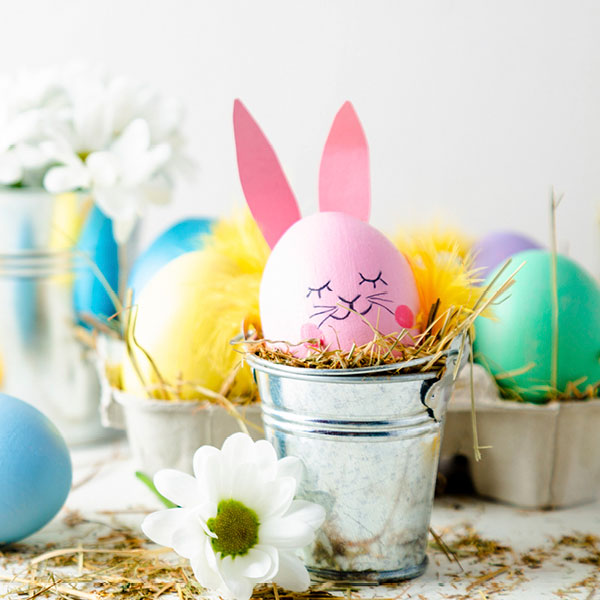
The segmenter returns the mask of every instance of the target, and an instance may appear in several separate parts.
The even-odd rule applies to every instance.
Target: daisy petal
[[[192,508],[191,512],[201,525],[204,531],[207,536],[215,538],[217,537],[215,533],[208,529],[207,520],[217,515],[217,504],[213,502],[207,501]]]
[[[301,592],[307,590],[310,584],[310,578],[307,570],[302,561],[292,552],[279,552],[280,563],[279,570],[273,581],[285,589],[295,592]]]
[[[146,536],[156,543],[171,548],[173,532],[183,524],[189,514],[189,509],[175,508],[158,511],[150,514],[143,521],[141,526],[142,530]]]
[[[229,556],[221,559],[219,566],[221,575],[227,588],[236,600],[249,600],[253,592],[254,584],[249,578],[242,576],[234,562]]]
[[[89,187],[90,179],[87,169],[82,165],[64,166],[59,166],[49,169],[45,175],[43,183],[45,188],[52,193],[60,193],[77,189]]]
[[[277,477],[293,477],[299,485],[304,475],[304,463],[297,457],[288,456],[279,460],[277,466]]]
[[[211,567],[207,560],[204,552],[202,552],[190,560],[190,561],[195,577],[203,587],[212,590],[217,590],[225,585],[218,572]]]
[[[275,547],[261,544],[257,544],[255,547],[256,550],[259,550],[267,554],[271,557],[271,569],[266,573],[262,579],[262,581],[268,581],[272,579],[279,570],[279,551]]]
[[[244,555],[234,557],[233,562],[237,572],[241,575],[250,579],[263,580],[268,579],[267,575],[273,570],[273,562],[272,555],[261,548],[253,547]]]
[[[281,477],[277,481],[265,483],[264,496],[265,500],[260,510],[260,514],[263,519],[271,517],[282,517],[290,507],[294,496],[296,492],[297,484],[296,479],[289,477]]]
[[[212,546],[212,542],[206,537],[206,542],[204,548],[204,557],[209,567],[219,573],[219,566],[220,560],[217,556]]]
[[[278,461],[276,453],[273,445],[265,440],[259,440],[254,444],[255,460],[260,470],[270,479],[276,478],[277,473]]]
[[[118,174],[118,167],[116,158],[112,153],[105,151],[99,151],[90,154],[85,161],[90,173],[93,184],[102,187],[112,187],[116,185]]]
[[[198,482],[195,478],[188,474],[174,469],[164,469],[157,472],[154,477],[154,483],[157,489],[162,495],[178,505],[182,507],[189,507],[197,505],[205,501],[199,490]]]
[[[177,554],[184,557],[190,559],[203,553],[206,535],[199,521],[193,518],[186,519],[185,523],[176,529],[171,536],[171,545]]]
[[[207,495],[207,500],[216,504],[222,499],[231,497],[231,472],[224,467],[222,454],[218,453],[207,456],[204,462],[203,476],[201,480],[205,487]]]
[[[132,121],[125,129],[119,137],[112,144],[112,151],[121,156],[129,156],[139,154],[147,151],[150,145],[150,131],[147,123],[144,119],[138,118]]]
[[[37,169],[41,168],[45,165],[47,160],[45,155],[36,144],[20,143],[15,146],[14,150],[19,161],[24,169]]]
[[[221,451],[225,459],[231,464],[239,464],[243,458],[247,457],[251,461],[254,455],[254,441],[246,434],[240,432],[231,435],[226,439],[222,447]]]
[[[260,520],[263,516],[262,510],[264,505],[270,501],[266,495],[267,490],[263,488],[261,477],[262,474],[255,463],[244,463],[236,467],[232,473],[230,495],[237,500],[256,511]]]
[[[199,448],[195,453],[193,459],[193,468],[195,477],[199,480],[202,480],[204,476],[204,471],[206,459],[210,456],[217,455],[221,453],[216,447],[206,445]]]
[[[323,524],[326,516],[326,510],[320,505],[315,503],[302,500],[294,500],[291,504],[290,508],[284,517],[293,517],[306,523],[316,530]]]
[[[283,517],[269,520],[260,526],[259,533],[259,540],[261,544],[267,544],[272,545],[280,549],[292,549],[301,548],[312,542],[314,538],[314,530],[310,525],[292,517]]]
[[[0,185],[9,185],[17,182],[23,177],[23,170],[18,160],[14,154],[9,152],[0,153]]]
[[[137,216],[128,216],[126,217],[115,217],[113,224],[113,233],[116,241],[120,244],[125,244],[130,237],[134,229],[138,219]]]
[[[169,144],[159,144],[148,151],[138,156],[134,159],[130,157],[127,171],[123,173],[125,183],[132,185],[139,185],[152,178],[167,162],[171,155],[171,150]]]

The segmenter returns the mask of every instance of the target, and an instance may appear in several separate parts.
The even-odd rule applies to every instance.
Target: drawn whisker
[[[375,297],[379,296],[388,295],[388,292],[386,291],[380,291],[382,292],[373,293],[375,294],[371,294],[367,297]]]
[[[378,297],[374,295],[370,295],[372,296],[367,296],[367,299],[370,301],[389,302],[387,303],[393,302],[393,300],[384,298]]]
[[[368,307],[365,311],[361,312],[360,313],[361,316],[364,316],[369,313],[373,306],[373,305],[371,302]]]
[[[382,308],[388,312],[393,315],[395,313],[391,310],[386,306],[382,304],[380,304],[376,301],[372,300],[370,300],[371,304],[373,305],[373,304]]]
[[[329,312],[329,314],[319,323],[318,327],[321,328],[322,325],[331,317],[337,312],[337,307],[333,307],[336,309],[333,311]]]
[[[324,310],[319,311],[312,314],[311,314],[309,318],[313,318],[313,317],[317,316],[330,312],[334,311],[337,308],[333,306],[328,308],[327,308]]]

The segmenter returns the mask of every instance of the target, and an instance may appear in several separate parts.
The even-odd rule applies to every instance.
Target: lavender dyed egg
[[[499,231],[487,235],[473,245],[472,251],[474,255],[474,267],[480,270],[477,276],[482,280],[486,278],[492,270],[503,263],[509,258],[515,254],[528,250],[543,248],[540,244],[526,235],[520,233],[507,231]]]

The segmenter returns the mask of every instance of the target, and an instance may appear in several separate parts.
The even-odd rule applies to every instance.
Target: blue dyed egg
[[[10,396],[0,394],[0,545],[20,540],[39,530],[55,516],[64,504],[70,489],[72,480],[72,470],[69,452],[64,440],[52,422],[38,410],[29,404]]]
[[[133,266],[129,278],[128,287],[132,289],[134,296],[141,290],[157,271],[172,260],[185,253],[201,249],[203,245],[203,236],[210,232],[213,223],[213,219],[195,218],[181,221],[165,231],[138,257]]]
[[[76,314],[87,313],[100,318],[112,316],[117,310],[108,293],[91,266],[89,260],[94,263],[107,281],[113,292],[118,293],[119,275],[118,246],[113,235],[112,222],[95,204],[91,209],[84,224],[78,241],[77,248],[80,253],[85,254],[86,258],[80,258],[80,267],[77,273],[74,286],[74,305]]]

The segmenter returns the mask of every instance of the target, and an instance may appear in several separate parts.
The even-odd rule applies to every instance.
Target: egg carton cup
[[[448,408],[441,454],[443,460],[459,455],[467,457],[475,490],[479,495],[498,501],[531,509],[560,508],[591,502],[597,498],[600,488],[600,399],[564,401],[541,405],[503,400],[493,379],[483,367],[474,364],[474,385],[479,443],[492,448],[481,449],[482,459],[476,462],[473,456],[473,435],[471,419],[470,368],[466,367],[457,382]]]
[[[191,473],[193,455],[200,446],[209,445],[220,447],[226,438],[241,429],[239,421],[222,406],[206,401],[166,401],[139,397],[116,388],[111,384],[106,375],[106,364],[119,364],[125,350],[118,343],[111,340],[100,343],[97,365],[100,376],[102,390],[101,403],[101,417],[104,426],[125,430],[136,469],[152,477],[159,469],[172,468]],[[239,414],[246,421],[249,434],[256,440],[263,438],[261,410],[259,403],[235,406]]]

